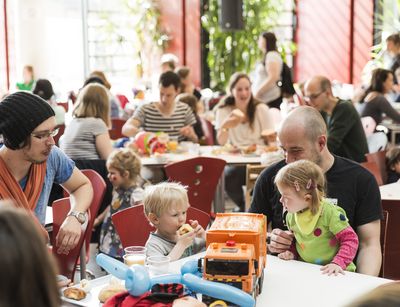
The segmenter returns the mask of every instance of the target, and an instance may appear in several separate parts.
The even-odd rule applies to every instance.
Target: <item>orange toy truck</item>
[[[264,275],[264,270],[266,263],[266,218],[263,214],[243,213],[218,213],[214,222],[210,228],[206,233],[206,241],[207,249],[203,264],[203,278],[207,280],[226,283],[238,288],[256,297],[261,292]]]

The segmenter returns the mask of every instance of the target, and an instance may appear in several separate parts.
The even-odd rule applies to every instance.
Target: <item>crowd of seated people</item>
[[[327,77],[317,75],[305,80],[302,99],[308,106],[298,106],[284,116],[277,132],[271,109],[279,109],[283,96],[278,85],[283,61],[277,50],[277,41],[274,33],[266,32],[260,36],[259,45],[264,54],[262,60],[255,68],[255,74],[237,72],[230,76],[227,93],[213,109],[216,143],[221,146],[228,144],[239,147],[254,145],[265,146],[271,139],[265,136],[277,134],[285,158],[262,171],[254,188],[250,212],[264,214],[268,217],[270,237],[269,252],[280,254],[282,259],[296,259],[296,241],[302,225],[311,229],[323,221],[312,217],[323,208],[344,216],[339,219],[332,219],[331,235],[338,238],[337,249],[324,260],[324,272],[337,275],[350,266],[353,271],[378,276],[382,260],[379,239],[382,211],[379,189],[374,177],[360,165],[369,149],[360,116],[352,102],[334,96],[331,81]],[[149,235],[146,245],[149,255],[169,255],[173,261],[204,249],[205,230],[195,221],[189,221],[193,229],[186,234],[180,236],[176,230],[186,222],[186,212],[189,206],[186,188],[178,183],[167,183],[164,175],[151,177],[151,183],[144,187],[140,179],[143,169],[140,156],[128,149],[115,149],[109,135],[111,118],[124,116],[117,98],[110,94],[111,86],[102,71],[93,71],[80,90],[71,112],[72,119],[67,125],[58,149],[53,138],[57,132],[56,126],[65,122],[65,114],[56,103],[52,84],[46,79],[34,80],[32,70],[30,79],[26,78],[24,88],[33,92],[19,91],[6,97],[0,104],[0,132],[4,143],[0,149],[0,199],[13,199],[15,207],[22,207],[47,239],[43,230],[45,213],[52,184],[59,184],[70,193],[72,208],[60,231],[56,246],[60,253],[68,253],[79,241],[81,221],[75,215],[87,212],[93,192],[88,180],[78,169],[81,160],[101,160],[102,169],[93,166],[113,188],[112,196],[94,223],[101,226],[100,251],[122,261],[123,248],[112,222],[111,214],[143,202],[146,218],[156,230]],[[192,82],[189,67],[178,67],[178,59],[169,55],[162,62],[163,71],[159,78],[159,99],[140,105],[122,126],[122,134],[131,139],[140,131],[168,133],[170,139],[203,144],[205,135],[200,120],[203,101],[200,92]],[[394,87],[394,71],[379,68],[373,72],[370,84],[361,100],[362,106],[361,116],[371,116],[378,124],[382,122],[383,114],[400,123],[400,115],[391,105],[387,97]],[[242,166],[227,166],[224,173],[226,194],[237,206],[237,211],[244,211],[244,195],[242,187],[245,183],[246,168]],[[399,177],[399,152],[396,148],[388,152],[388,168],[395,182]],[[290,178],[290,174],[304,173],[311,178],[302,180]],[[313,241],[309,233],[301,239]],[[343,244],[352,250],[347,253],[343,248]],[[311,249],[310,255],[319,254]],[[307,160],[312,162],[295,162],[299,160]]]

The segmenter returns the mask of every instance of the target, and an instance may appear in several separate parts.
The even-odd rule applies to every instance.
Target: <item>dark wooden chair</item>
[[[377,164],[373,161],[374,162],[364,162],[360,163],[363,167],[370,171],[374,176],[379,186],[383,185],[383,182],[381,172]]]
[[[382,263],[381,270],[379,276],[384,278],[388,277],[384,274],[386,274],[385,269],[386,265],[386,260],[387,254],[386,256],[387,242],[387,231],[389,219],[389,215],[388,211],[384,210],[383,211],[383,218],[381,221],[381,227],[380,240],[382,255]]]
[[[386,278],[393,279],[397,280],[400,279],[400,235],[399,237],[400,228],[399,224],[400,218],[400,200],[382,200],[382,204],[383,210],[387,211],[389,218],[387,222],[386,241],[384,247],[384,258],[383,262],[384,266],[383,276]]]
[[[365,155],[367,162],[374,162],[377,164],[380,171],[383,184],[386,184],[387,180],[387,176],[386,159],[386,151],[377,151],[379,152],[369,153]]]

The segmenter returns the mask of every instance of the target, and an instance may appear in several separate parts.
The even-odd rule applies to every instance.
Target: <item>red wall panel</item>
[[[374,8],[373,1],[357,0],[354,4],[354,33],[353,56],[353,78],[352,83],[356,84],[360,83],[361,79],[361,73],[364,66],[369,61],[371,57],[370,50],[373,43],[373,12]]]
[[[192,72],[192,76],[194,83],[199,87],[201,83],[201,47],[200,34],[201,30],[200,23],[200,0],[186,0],[186,61],[186,65],[190,67]]]
[[[338,1],[326,0],[297,0],[297,6],[298,26],[296,30],[296,41],[298,48],[295,66],[295,78],[299,83],[315,75],[324,75],[331,80],[336,80],[347,83],[358,83],[364,66],[370,58],[370,50],[373,40],[373,0],[342,0]]]
[[[333,1],[329,0],[298,0],[298,26],[296,35],[297,39],[298,51],[296,57],[296,80],[300,82],[305,80],[315,75],[324,75],[332,80],[338,80],[344,82],[349,82],[349,63],[350,41],[350,0]]]
[[[169,45],[166,51],[174,54],[179,57],[179,65],[185,65],[191,68],[193,80],[198,87],[201,82],[201,69],[200,26],[200,0],[169,0],[167,1],[160,1],[162,16],[162,23],[165,29],[171,38]],[[185,25],[185,31],[182,30]],[[184,59],[186,59],[186,63],[184,63]]]

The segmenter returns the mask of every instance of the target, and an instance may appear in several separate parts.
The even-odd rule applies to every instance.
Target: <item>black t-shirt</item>
[[[351,226],[355,229],[360,226],[382,218],[382,214],[381,201],[379,188],[375,179],[371,173],[357,163],[342,157],[334,156],[334,163],[326,174],[327,186],[327,198],[341,207],[345,210]],[[266,169],[261,173],[255,185],[251,206],[249,211],[255,213],[261,213],[267,216],[267,221],[272,223],[272,228],[286,229],[283,223],[283,211],[281,203],[279,201],[280,195],[274,183],[275,176],[280,169],[286,165],[285,161],[283,160]]]

